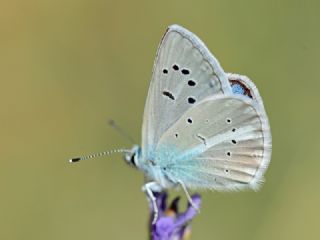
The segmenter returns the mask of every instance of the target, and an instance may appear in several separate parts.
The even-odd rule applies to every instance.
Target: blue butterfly
[[[173,25],[168,28],[163,37],[157,52],[145,107],[142,128],[142,147],[136,145],[130,150],[120,149],[113,152],[124,152],[126,161],[144,173],[148,181],[142,188],[152,202],[155,214],[154,221],[156,221],[158,212],[154,194],[168,188],[179,187],[184,191],[191,205],[196,208],[187,189],[236,190],[248,188],[256,190],[263,180],[263,175],[270,161],[271,155],[271,136],[269,124],[262,100],[256,87],[247,77],[236,74],[225,73],[217,60],[198,37],[181,26]],[[113,153],[109,151],[86,157],[70,159],[72,162]]]

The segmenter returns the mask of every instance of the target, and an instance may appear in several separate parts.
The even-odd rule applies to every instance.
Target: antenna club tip
[[[69,159],[69,163],[73,163],[77,162],[81,160],[82,159],[78,157],[76,158]]]

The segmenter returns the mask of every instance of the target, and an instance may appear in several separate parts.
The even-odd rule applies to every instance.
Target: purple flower
[[[179,213],[178,209],[179,197],[175,198],[167,209],[167,202],[166,204],[167,196],[167,192],[162,193],[155,193],[156,198],[156,202],[159,212],[158,218],[155,224],[152,224],[154,213],[152,205],[150,205],[150,232],[150,236],[152,240],[182,240],[186,239],[190,236],[191,230],[190,222],[198,213],[196,209],[194,209],[189,203],[185,212]],[[200,195],[196,194],[191,197],[196,206],[200,208],[201,203],[201,199]]]

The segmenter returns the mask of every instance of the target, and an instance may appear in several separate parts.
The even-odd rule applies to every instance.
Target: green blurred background
[[[202,212],[193,222],[193,239],[252,239],[256,240],[283,239],[320,239],[319,216],[320,191],[318,185],[320,178],[319,101],[319,52],[320,32],[319,1],[276,0],[226,1],[201,0],[193,1],[180,0],[146,1],[58,0],[54,1],[14,0],[0,2],[0,144],[1,148],[0,173],[0,239],[62,240],[67,239],[147,239],[146,225],[148,216],[147,202],[140,189],[143,182],[142,174],[128,167],[119,155],[104,159],[73,165],[66,163],[69,157],[121,147],[132,147],[108,125],[107,120],[112,117],[140,143],[142,114],[157,46],[167,26],[173,23],[181,24],[195,33],[205,42],[219,60],[225,70],[245,74],[251,77],[259,88],[270,120],[273,137],[273,154],[271,164],[266,174],[267,181],[259,193],[249,192],[228,193],[204,192]]]

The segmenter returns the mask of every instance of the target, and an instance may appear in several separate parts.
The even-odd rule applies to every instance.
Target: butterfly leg
[[[148,182],[150,183],[146,183],[142,188],[142,191],[146,193],[148,197],[148,200],[152,202],[151,203],[153,207],[154,212],[154,216],[153,219],[152,224],[155,224],[158,218],[158,208],[156,203],[156,199],[153,193],[154,192],[160,192],[163,190],[160,185],[155,182]]]
[[[200,213],[200,209],[196,206],[191,197],[184,183],[180,180],[178,182],[182,188],[185,193],[188,200],[188,201],[193,208],[199,213]]]

